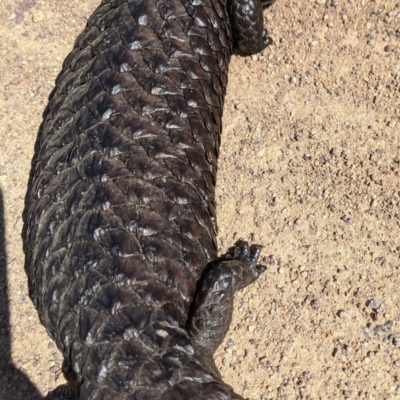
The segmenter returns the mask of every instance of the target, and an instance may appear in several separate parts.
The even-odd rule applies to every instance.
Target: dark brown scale
[[[232,53],[249,54],[262,50],[269,40],[262,26],[262,8],[272,3],[253,0],[125,0],[103,0],[67,58],[49,103],[37,142],[24,213],[24,238],[30,294],[38,310],[41,321],[64,355],[64,370],[78,399],[129,400],[236,400],[243,399],[222,381],[213,361],[213,353],[221,342],[230,324],[235,291],[253,282],[264,269],[255,265],[261,248],[240,243],[231,256],[217,262],[215,207],[215,186],[223,104],[226,87],[229,61]]]

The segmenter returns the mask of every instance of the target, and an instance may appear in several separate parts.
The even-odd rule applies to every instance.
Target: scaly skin
[[[269,42],[262,26],[262,4],[247,0],[227,5],[224,0],[163,1],[151,0],[105,0],[92,16],[64,65],[49,103],[38,139],[26,201],[24,235],[26,265],[31,297],[37,307],[41,321],[65,357],[65,366],[80,399],[147,400],[243,399],[222,381],[213,361],[213,354],[229,327],[235,291],[254,281],[263,270],[256,265],[260,247],[249,248],[245,242],[236,248],[233,259],[209,264],[217,258],[214,193],[221,128],[221,119],[230,57],[234,49],[242,55],[261,51]],[[236,31],[232,33],[229,13]]]

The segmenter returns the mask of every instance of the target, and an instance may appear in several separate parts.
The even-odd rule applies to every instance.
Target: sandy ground
[[[399,186],[400,152],[400,3],[396,0],[311,0],[300,2],[279,0],[264,16],[276,43],[262,54],[246,59],[233,57],[226,105],[217,190],[220,249],[222,253],[241,237],[264,245],[262,261],[268,269],[255,284],[238,294],[231,329],[215,357],[227,382],[248,399],[400,399],[400,296],[400,191]],[[0,399],[34,399],[63,383],[60,355],[38,320],[36,312],[28,296],[21,237],[21,216],[34,143],[46,103],[63,60],[99,0],[78,1],[1,0],[0,9],[0,200],[0,245],[5,242],[6,255],[0,257]]]

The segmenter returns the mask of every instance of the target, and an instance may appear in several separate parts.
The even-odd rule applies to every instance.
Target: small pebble
[[[349,345],[345,345],[344,347],[345,351],[349,354],[353,353],[354,349],[353,346]]]
[[[343,150],[342,155],[345,160],[351,160],[351,158],[352,158],[350,153],[348,151],[344,151]]]
[[[376,150],[375,152],[371,153],[369,158],[370,158],[371,161],[377,161],[378,157],[379,159],[379,154]]]
[[[318,299],[315,299],[311,300],[310,304],[312,308],[317,309],[319,308],[319,303]]]
[[[39,10],[34,10],[32,13],[32,20],[34,23],[38,23],[43,21],[45,20],[45,16],[43,12]]]
[[[400,347],[400,341],[397,337],[393,337],[392,342],[393,345],[398,348]]]
[[[378,303],[375,299],[371,299],[367,301],[367,306],[371,308],[376,308],[378,307]]]
[[[302,134],[300,133],[296,133],[294,136],[295,140],[297,141],[301,141],[302,139]]]

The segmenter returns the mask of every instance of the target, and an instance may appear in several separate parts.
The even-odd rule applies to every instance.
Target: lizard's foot
[[[250,270],[254,276],[254,280],[260,276],[260,274],[266,270],[266,267],[257,265],[258,259],[261,252],[262,246],[258,245],[254,245],[250,246],[246,241],[240,241],[233,251],[233,259],[243,262]]]

